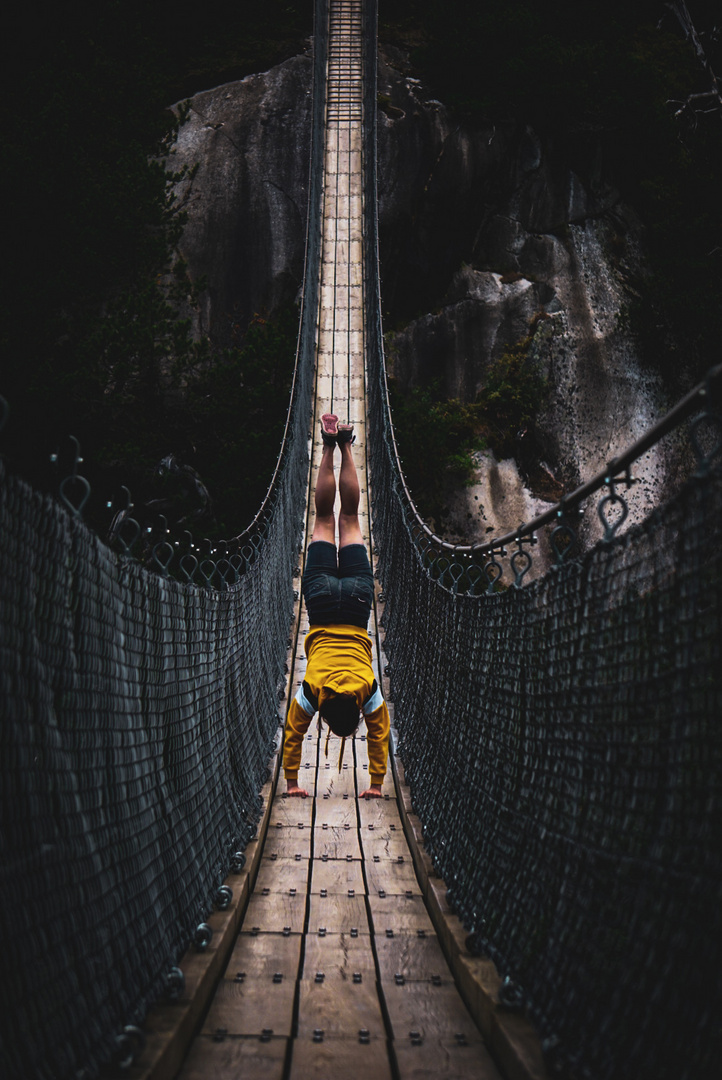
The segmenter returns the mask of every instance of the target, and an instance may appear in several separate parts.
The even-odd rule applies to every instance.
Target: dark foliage
[[[260,505],[268,487],[281,442],[289,399],[298,330],[299,312],[295,305],[288,305],[271,317],[256,315],[244,337],[243,346],[227,350],[190,383],[188,397],[190,419],[188,437],[192,444],[194,462],[213,494],[215,505],[215,535],[230,536],[246,525]]]
[[[389,386],[395,433],[402,458],[402,466],[409,489],[420,513],[439,527],[448,511],[447,502],[449,494],[471,479],[472,471],[471,450],[481,448],[484,444],[480,431],[478,411],[474,405],[465,405],[457,400],[444,400],[441,396],[439,383],[423,388],[416,388],[406,396],[391,379]]]
[[[312,6],[297,0],[262,4],[213,0],[201,7],[186,3],[103,0],[94,4],[78,2],[43,10],[19,9],[8,73],[2,194],[6,256],[1,301],[3,375],[0,390],[11,403],[11,420],[3,444],[15,467],[38,486],[47,486],[47,449],[70,431],[80,438],[93,484],[114,483],[123,472],[136,478],[171,451],[194,459],[196,419],[183,387],[189,372],[200,370],[211,354],[207,343],[193,343],[189,323],[177,313],[196,302],[202,282],[191,282],[174,251],[184,220],[171,196],[173,178],[157,158],[170,146],[179,121],[168,104],[192,92],[267,66],[299,51],[311,26]],[[259,457],[257,437],[244,444],[250,426],[236,422],[237,453],[254,461],[255,474],[245,490],[233,483],[237,513],[229,527],[238,530],[255,511],[258,490],[270,480],[285,415],[285,400],[270,426],[276,444]],[[277,339],[258,335],[257,327],[250,332],[250,353],[241,348],[223,366],[252,360],[251,381],[259,384],[263,342],[269,341],[268,368],[278,371]],[[296,337],[288,334],[286,313],[279,320],[290,366]],[[207,404],[202,416],[217,433],[219,420]],[[286,377],[273,380],[273,387],[288,386]],[[220,485],[226,480],[215,468],[213,478]]]
[[[416,388],[404,395],[392,379],[390,389],[395,434],[403,457],[403,468],[411,494],[421,515],[443,530],[449,494],[473,480],[474,470],[472,451],[489,447],[499,459],[517,453],[520,437],[531,429],[547,393],[547,383],[538,365],[530,355],[531,335],[490,365],[485,386],[472,404],[443,399],[439,380],[426,388]]]

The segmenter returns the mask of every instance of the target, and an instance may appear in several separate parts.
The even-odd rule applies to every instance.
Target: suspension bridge
[[[297,363],[283,446],[268,495],[248,529],[211,559],[158,541],[151,570],[135,561],[132,518],[112,552],[82,523],[83,487],[77,460],[56,501],[39,495],[2,469],[2,801],[0,1070],[7,1078],[292,1078],[374,1075],[392,1078],[695,1078],[717,1075],[721,1045],[722,757],[720,660],[722,495],[717,468],[719,371],[712,372],[656,430],[540,520],[476,548],[445,544],[418,517],[400,468],[388,409],[380,316],[375,162],[376,6],[373,0],[315,0],[314,89],[307,251]],[[362,484],[361,522],[378,581],[370,634],[377,677],[394,709],[394,766],[377,801],[358,800],[369,776],[365,737],[358,735],[339,770],[337,748],[307,734],[300,770],[309,799],[287,799],[277,781],[285,706],[303,680],[307,617],[299,599],[305,547],[313,528],[312,484],[321,459],[317,419],[328,410],[355,424]],[[636,527],[622,531],[635,459],[668,430],[692,415],[695,474],[673,501]],[[582,556],[573,555],[575,512],[599,489],[604,541]],[[548,546],[555,567],[543,579],[524,585],[538,534]]]

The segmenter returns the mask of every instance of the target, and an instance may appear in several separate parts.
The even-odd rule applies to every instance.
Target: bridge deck
[[[476,1027],[460,999],[426,909],[403,830],[391,774],[386,775],[383,800],[360,801],[357,794],[369,785],[365,734],[347,744],[344,764],[338,771],[339,739],[319,738],[314,724],[305,740],[299,783],[309,790],[309,799],[289,799],[278,784],[257,880],[229,962],[204,1023],[179,1076],[186,1080],[240,1076],[323,1080],[325,1076],[421,1077],[496,1078],[497,1074]],[[323,229],[311,489],[322,456],[317,418],[328,410],[356,424],[355,457],[362,476],[361,516],[366,544],[371,545],[365,459],[366,437],[363,322],[362,4],[354,0],[331,2],[327,99]],[[290,693],[294,695],[304,676],[303,636],[309,628],[305,609],[300,612]],[[378,630],[373,616],[370,630],[378,672]],[[309,500],[306,541],[313,530],[313,503]]]

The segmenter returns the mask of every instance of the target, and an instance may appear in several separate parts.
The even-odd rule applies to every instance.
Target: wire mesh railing
[[[499,1005],[524,1010],[539,1028],[550,1073],[587,1080],[694,1079],[716,1075],[722,1039],[718,1016],[722,1002],[722,561],[720,368],[715,369],[654,431],[543,517],[487,544],[466,547],[444,543],[419,518],[402,474],[388,404],[381,327],[374,131],[371,123],[366,130],[366,234],[368,386],[374,540],[385,597],[385,643],[401,759],[434,865],[447,884],[449,901],[468,929],[467,949],[493,957],[503,978]],[[690,427],[697,472],[671,502],[622,532],[634,462],[649,446],[696,412]],[[574,554],[574,527],[578,508],[596,496],[605,538],[585,555]],[[523,587],[534,534],[547,527],[554,561],[549,574]],[[367,71],[373,69],[374,14],[369,12]],[[368,79],[365,115],[374,116],[375,86]]]
[[[165,993],[177,993],[177,959],[193,940],[200,949],[208,945],[207,912],[228,901],[220,887],[254,831],[277,730],[308,474],[308,428],[311,404],[320,230],[327,2],[317,0],[314,60],[314,98],[304,299],[292,396],[280,458],[267,496],[252,525],[206,565],[189,552],[185,584],[168,575],[168,564],[178,557],[163,536],[154,545],[155,573],[133,559],[128,549],[135,530],[127,524],[120,552],[111,551],[81,520],[87,486],[75,465],[61,485],[61,502],[34,492],[0,463],[0,605],[1,786],[0,943],[0,1073],[9,1080],[90,1080],[108,1060],[132,1062],[136,1030],[150,1004]]]

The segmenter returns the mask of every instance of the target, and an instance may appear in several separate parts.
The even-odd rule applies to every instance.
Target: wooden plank
[[[306,896],[304,892],[293,896],[283,893],[270,893],[266,896],[255,891],[250,900],[243,922],[243,932],[252,932],[254,927],[264,932],[282,932],[287,926],[292,933],[301,933],[305,924]]]
[[[372,860],[364,862],[369,892],[376,893],[382,890],[389,894],[405,894],[409,891],[416,895],[421,895],[421,890],[410,858],[402,863],[389,858],[376,862]]]
[[[302,744],[301,755],[300,768],[306,772],[315,771],[318,765],[318,739],[315,732],[307,737]],[[302,672],[301,682],[303,682],[303,674]],[[306,632],[310,628],[306,627]]]
[[[328,933],[345,933],[355,929],[361,934],[369,934],[369,927],[364,896],[349,897],[342,895],[331,895],[325,898],[312,894],[310,898],[310,908],[308,924],[308,934],[316,934],[322,927]]]
[[[324,1038],[358,1038],[360,1030],[367,1030],[370,1038],[384,1038],[386,1033],[375,983],[369,979],[359,983],[347,980],[329,980],[325,981],[303,980],[300,984],[298,1025],[298,1040],[310,1039],[315,1030],[323,1030]]]
[[[377,855],[380,859],[390,859],[397,861],[401,857],[406,864],[413,865],[413,860],[405,836],[394,833],[390,836],[381,836],[367,830],[363,837],[363,852],[367,862],[374,861]]]
[[[195,1040],[177,1080],[235,1080],[239,1077],[252,1077],[256,1080],[281,1080],[287,1051],[288,1039],[279,1037],[272,1037],[267,1041],[262,1041],[257,1037],[240,1037],[226,1038],[218,1042],[209,1036],[200,1036]]]
[[[362,822],[392,821],[398,824],[401,820],[397,800],[392,794],[387,794],[378,799],[364,799],[359,802],[359,810],[363,815]]]
[[[313,848],[314,858],[323,858],[324,854],[329,859],[345,859],[349,854],[355,859],[361,859],[361,851],[357,829],[335,828],[329,825],[325,830],[322,825],[313,829]]]
[[[258,935],[244,934],[239,935],[228,963],[224,977],[232,980],[242,972],[246,980],[266,980],[278,974],[282,974],[282,981],[295,982],[299,969],[302,937],[299,933],[290,935],[262,933]]]
[[[344,828],[348,823],[353,830],[358,828],[357,803],[355,796],[345,799],[341,796],[335,795],[327,799],[317,798],[315,802],[316,813],[314,823],[316,829],[324,824],[337,829]]]
[[[419,1041],[408,1038],[393,1042],[401,1080],[502,1080],[499,1073],[483,1043],[478,1040],[463,1044],[454,1039],[431,1037]]]
[[[314,1042],[310,1039],[294,1040],[289,1080],[339,1080],[339,1077],[357,1078],[371,1077],[375,1080],[391,1080],[392,1076],[385,1039],[373,1039],[363,1044],[358,1041],[358,1037],[347,1039],[325,1039],[321,1042]]]
[[[305,893],[307,889],[310,862],[306,858],[298,861],[293,858],[281,858],[273,859],[269,857],[262,859],[254,890],[262,893],[264,888],[268,888],[271,892],[290,893],[292,888],[298,893]]]
[[[357,895],[364,895],[366,890],[362,869],[362,863],[358,860],[351,861],[343,860],[330,860],[325,862],[319,859],[314,859],[311,866],[310,892],[319,893],[325,889],[329,895],[334,894],[348,894],[348,890],[354,890]]]
[[[291,859],[299,862],[310,859],[312,834],[312,829],[299,830],[283,829],[269,830],[263,850],[264,858],[273,860],[273,857]]]
[[[310,833],[312,826],[311,822],[313,801],[309,799],[295,798],[292,801],[292,812],[296,810],[296,817],[290,817],[288,824],[278,820],[268,831],[268,838],[280,834],[294,835],[298,833]]]
[[[376,982],[376,968],[369,935],[365,933],[353,938],[348,933],[328,934],[322,937],[317,934],[305,936],[302,979],[314,979],[317,972],[323,972],[327,980],[338,979],[352,982],[354,973],[361,975],[362,983],[368,980]]]
[[[392,821],[372,820],[367,824],[362,824],[359,831],[362,844],[369,837],[388,839],[392,839],[398,836],[403,836],[401,826]],[[359,800],[359,805],[364,805],[366,800]]]
[[[375,828],[394,825],[394,831],[398,831],[399,835],[403,835],[399,809],[395,798],[379,798],[359,799],[359,815],[364,835],[369,831],[368,827],[373,824]]]
[[[299,822],[309,828],[313,812],[313,798],[291,797],[284,794],[276,797],[272,803],[269,830],[269,832],[279,827],[297,827]]]
[[[301,767],[307,772],[306,765],[311,769],[315,770],[318,760],[318,737],[315,729],[308,732],[303,741],[301,755]],[[305,663],[304,668],[299,671],[300,679],[301,684],[305,675]]]
[[[375,942],[381,982],[394,981],[396,975],[400,974],[408,981],[422,981],[439,980],[443,983],[453,984],[453,979],[437,937],[433,935],[421,938],[414,934],[399,934],[391,938],[377,936]]]
[[[448,984],[437,986],[428,982],[408,982],[398,986],[394,980],[383,984],[385,1000],[394,1038],[400,1041],[410,1037],[410,1032],[417,1031],[421,1038],[455,1040],[458,1034],[470,1042],[480,1040],[479,1032],[464,1005],[455,987]]]
[[[334,756],[329,749],[329,758],[326,759],[322,750],[318,767],[317,776],[317,786],[320,791],[326,791],[325,785],[329,784],[333,781],[338,781],[345,775],[349,785],[353,785],[354,781],[354,769],[349,767],[349,769],[338,771],[338,748]],[[349,755],[347,750],[345,758]],[[350,765],[349,760],[345,764]],[[352,788],[349,786],[349,792]]]
[[[293,1022],[293,1008],[296,983],[289,978],[277,983],[270,978],[246,978],[243,982],[225,979],[220,982],[202,1029],[203,1034],[225,1033],[231,1035],[260,1035],[265,1031],[281,1036],[290,1036]]]
[[[348,766],[339,773],[337,768],[318,770],[317,797],[321,798],[325,795],[333,796],[346,794],[350,797],[355,797],[355,770]]]
[[[370,893],[369,898],[373,928],[375,935],[385,935],[390,929],[394,933],[407,933],[422,930],[429,934],[433,933],[434,929],[422,898],[417,896],[410,898],[388,895],[383,898]]]

